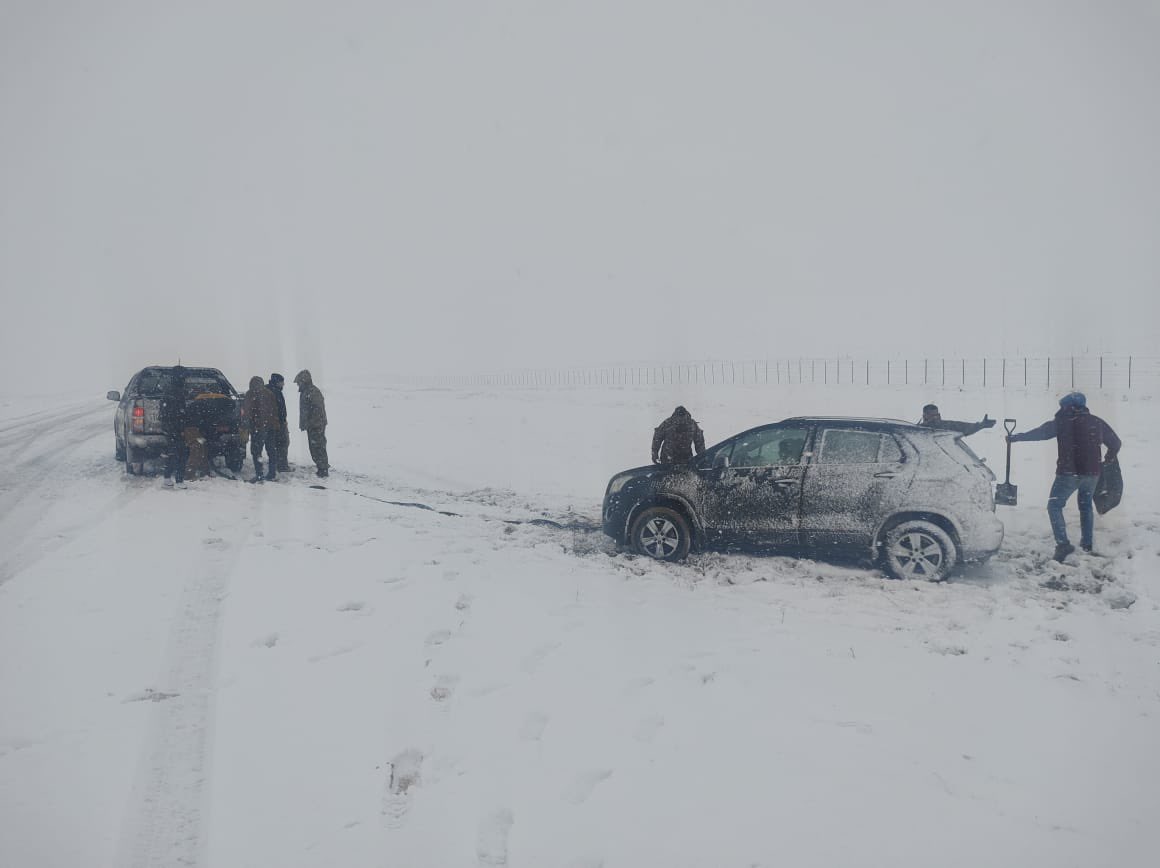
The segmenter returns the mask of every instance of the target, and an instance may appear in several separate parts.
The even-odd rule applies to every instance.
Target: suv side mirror
[[[109,391],[106,396],[107,400],[119,402],[121,399],[120,391]]]
[[[727,453],[723,452],[718,454],[714,457],[713,466],[715,469],[720,468],[728,468],[730,463],[729,456]]]

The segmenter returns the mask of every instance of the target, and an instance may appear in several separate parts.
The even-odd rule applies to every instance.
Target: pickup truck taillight
[[[134,433],[143,433],[145,422],[145,409],[140,403],[136,403],[132,410],[131,423],[132,429]]]

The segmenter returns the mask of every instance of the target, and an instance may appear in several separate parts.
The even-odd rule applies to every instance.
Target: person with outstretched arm
[[[1006,439],[1012,443],[1056,439],[1058,454],[1056,477],[1049,496],[1047,510],[1056,545],[1054,559],[1061,562],[1076,549],[1069,542],[1063,509],[1073,493],[1077,493],[1081,525],[1081,550],[1092,552],[1094,527],[1093,496],[1101,470],[1101,445],[1107,448],[1102,463],[1110,463],[1116,459],[1122,444],[1118,436],[1104,420],[1090,413],[1083,393],[1071,392],[1059,400],[1060,408],[1053,419],[1030,431],[1011,435]]]
[[[965,436],[969,436],[983,429],[994,427],[996,420],[990,419],[986,414],[980,422],[972,423],[942,419],[939,409],[935,404],[928,404],[923,407],[923,416],[919,424],[924,427],[940,430],[946,430],[959,432]]]

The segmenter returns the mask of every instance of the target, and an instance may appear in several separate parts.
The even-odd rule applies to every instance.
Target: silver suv
[[[1004,527],[995,515],[992,486],[995,476],[955,432],[939,431],[892,419],[798,417],[748,430],[713,447],[687,464],[646,466],[618,473],[608,483],[603,506],[603,532],[643,555],[663,560],[682,560],[692,548],[776,547],[818,553],[867,554],[897,578],[945,579],[958,563],[984,560],[999,550]]]

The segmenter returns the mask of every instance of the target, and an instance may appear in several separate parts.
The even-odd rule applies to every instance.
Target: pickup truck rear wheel
[[[125,445],[118,437],[115,441],[115,460],[120,461],[124,461],[126,456],[125,453]]]
[[[240,447],[235,446],[227,449],[225,456],[225,462],[227,467],[231,472],[236,473],[240,472],[243,466],[245,457],[245,451]]]
[[[125,446],[125,461],[126,471],[131,475],[139,475],[143,473],[143,463],[139,459],[132,447],[126,443]]]

